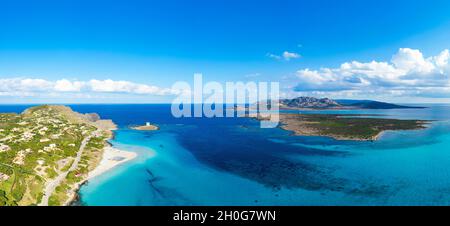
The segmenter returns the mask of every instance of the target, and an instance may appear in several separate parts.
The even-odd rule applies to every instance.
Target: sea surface
[[[255,119],[243,118],[172,118],[169,105],[69,105],[76,111],[85,113],[96,112],[103,118],[113,120],[119,127],[111,143],[117,148],[138,153],[137,158],[121,165],[87,183],[80,190],[80,205],[102,205],[450,205],[450,105],[418,105],[429,107],[425,109],[365,110],[341,111],[304,111],[300,113],[377,114],[381,117],[389,118],[434,120],[429,129],[410,131],[387,131],[376,141],[338,141],[324,137],[292,136],[290,132],[277,128],[263,130]],[[130,125],[140,125],[146,122],[157,124],[161,129],[157,131],[137,131],[128,129]],[[21,112],[30,105],[0,105],[0,112]]]

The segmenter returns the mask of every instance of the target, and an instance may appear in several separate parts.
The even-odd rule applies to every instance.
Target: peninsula
[[[119,164],[135,157],[135,153],[121,151],[111,147],[107,142],[112,136],[116,126],[111,120],[101,120],[97,114],[82,114],[72,111],[69,107],[44,105],[27,109],[21,114],[0,114],[0,206],[5,205],[67,205],[75,198],[80,185],[86,181]]]
[[[331,137],[337,140],[371,141],[377,140],[382,133],[389,130],[408,130],[425,129],[430,122],[425,120],[406,120],[379,118],[372,117],[375,115],[354,114],[350,115],[328,114],[300,114],[282,113],[279,115],[280,123],[280,128],[293,132],[294,135],[305,136],[322,136]],[[248,116],[262,120],[267,120],[269,119],[257,116],[253,113]]]

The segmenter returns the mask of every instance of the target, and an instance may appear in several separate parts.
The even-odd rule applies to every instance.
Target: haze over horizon
[[[25,103],[169,103],[179,93],[171,88],[172,84],[178,81],[192,82],[194,73],[202,73],[205,81],[229,82],[246,81],[280,82],[282,97],[310,96],[337,99],[367,99],[396,103],[450,103],[450,1],[438,0],[431,3],[423,0],[411,1],[364,1],[348,0],[344,2],[324,1],[257,1],[219,0],[215,1],[197,0],[187,2],[181,0],[157,1],[107,1],[101,0],[59,1],[45,0],[40,2],[26,1],[7,1],[1,3],[0,14],[0,59],[0,104]]]

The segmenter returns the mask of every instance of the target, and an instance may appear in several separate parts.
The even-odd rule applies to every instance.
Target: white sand
[[[97,167],[93,171],[89,172],[87,178],[80,182],[75,184],[75,188],[67,195],[70,197],[64,204],[64,206],[69,205],[76,197],[77,192],[80,186],[85,182],[95,177],[100,175],[113,168],[120,164],[124,163],[137,157],[137,154],[133,152],[124,151],[108,146],[104,148],[102,159]]]
[[[137,156],[137,154],[133,152],[124,151],[111,147],[107,146],[109,147],[105,147],[102,159],[99,164],[93,171],[89,172],[87,179],[88,180],[100,175],[118,165],[133,159]]]

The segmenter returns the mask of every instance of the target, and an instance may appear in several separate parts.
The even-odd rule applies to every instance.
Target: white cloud
[[[252,74],[247,74],[243,77],[248,78],[255,78],[261,76],[261,73],[250,73]]]
[[[93,79],[89,81],[72,81],[65,79],[54,81],[50,81],[42,79],[20,78],[9,78],[7,79],[0,79],[0,96],[34,96],[40,94],[44,94],[49,96],[54,95],[58,95],[58,93],[71,93],[78,94],[82,92],[86,94],[91,93],[120,93],[144,95],[177,95],[180,91],[144,84],[135,83],[128,81],[115,81],[110,79],[104,80],[99,80]]]
[[[99,80],[93,79],[88,82],[89,85],[92,91],[97,92],[124,92],[128,93],[133,92],[133,88],[137,87],[133,83],[125,81],[114,81],[109,79],[107,80]]]
[[[279,60],[281,59],[281,56],[270,53],[267,53],[266,56],[267,56],[274,59]]]
[[[24,79],[18,78],[10,78],[8,79],[0,79],[0,92],[8,92],[13,91],[17,92],[38,91],[44,91],[52,88],[52,83],[42,79],[32,79],[28,78]]]
[[[94,79],[89,81],[88,85],[92,91],[97,92],[113,92],[126,93],[139,94],[162,95],[177,95],[178,91],[167,88],[162,88],[155,86],[135,83],[127,81],[114,81],[109,79],[104,81]]]
[[[290,61],[288,60],[292,59],[300,58],[300,55],[297,53],[292,52],[284,51],[282,57],[283,55],[283,57],[286,61]]]
[[[357,61],[347,62],[342,64],[337,68],[322,68],[318,70],[305,69],[299,70],[296,74],[299,82],[295,89],[296,91],[311,92],[340,92],[349,91],[380,92],[395,91],[393,94],[427,95],[431,93],[450,96],[449,50],[445,50],[436,56],[425,58],[421,52],[417,50],[406,48],[401,48],[392,58],[390,62],[379,62],[375,61],[363,63]]]
[[[432,58],[425,59],[420,51],[407,48],[402,48],[392,57],[391,61],[394,66],[404,74],[428,74],[432,72],[436,68]]]
[[[448,49],[442,51],[439,55],[434,57],[434,62],[435,60],[436,65],[439,69],[441,74],[448,73],[449,73],[450,69],[450,66],[449,62],[450,54]]]
[[[293,52],[284,51],[281,55],[271,54],[273,53],[267,53],[266,56],[267,56],[274,59],[278,60],[282,60],[289,61],[292,59],[300,58],[301,56],[300,54]]]
[[[66,92],[79,92],[84,85],[85,87],[85,83],[83,82],[75,81],[73,82],[66,79],[62,79],[55,82],[54,89],[55,91]]]

